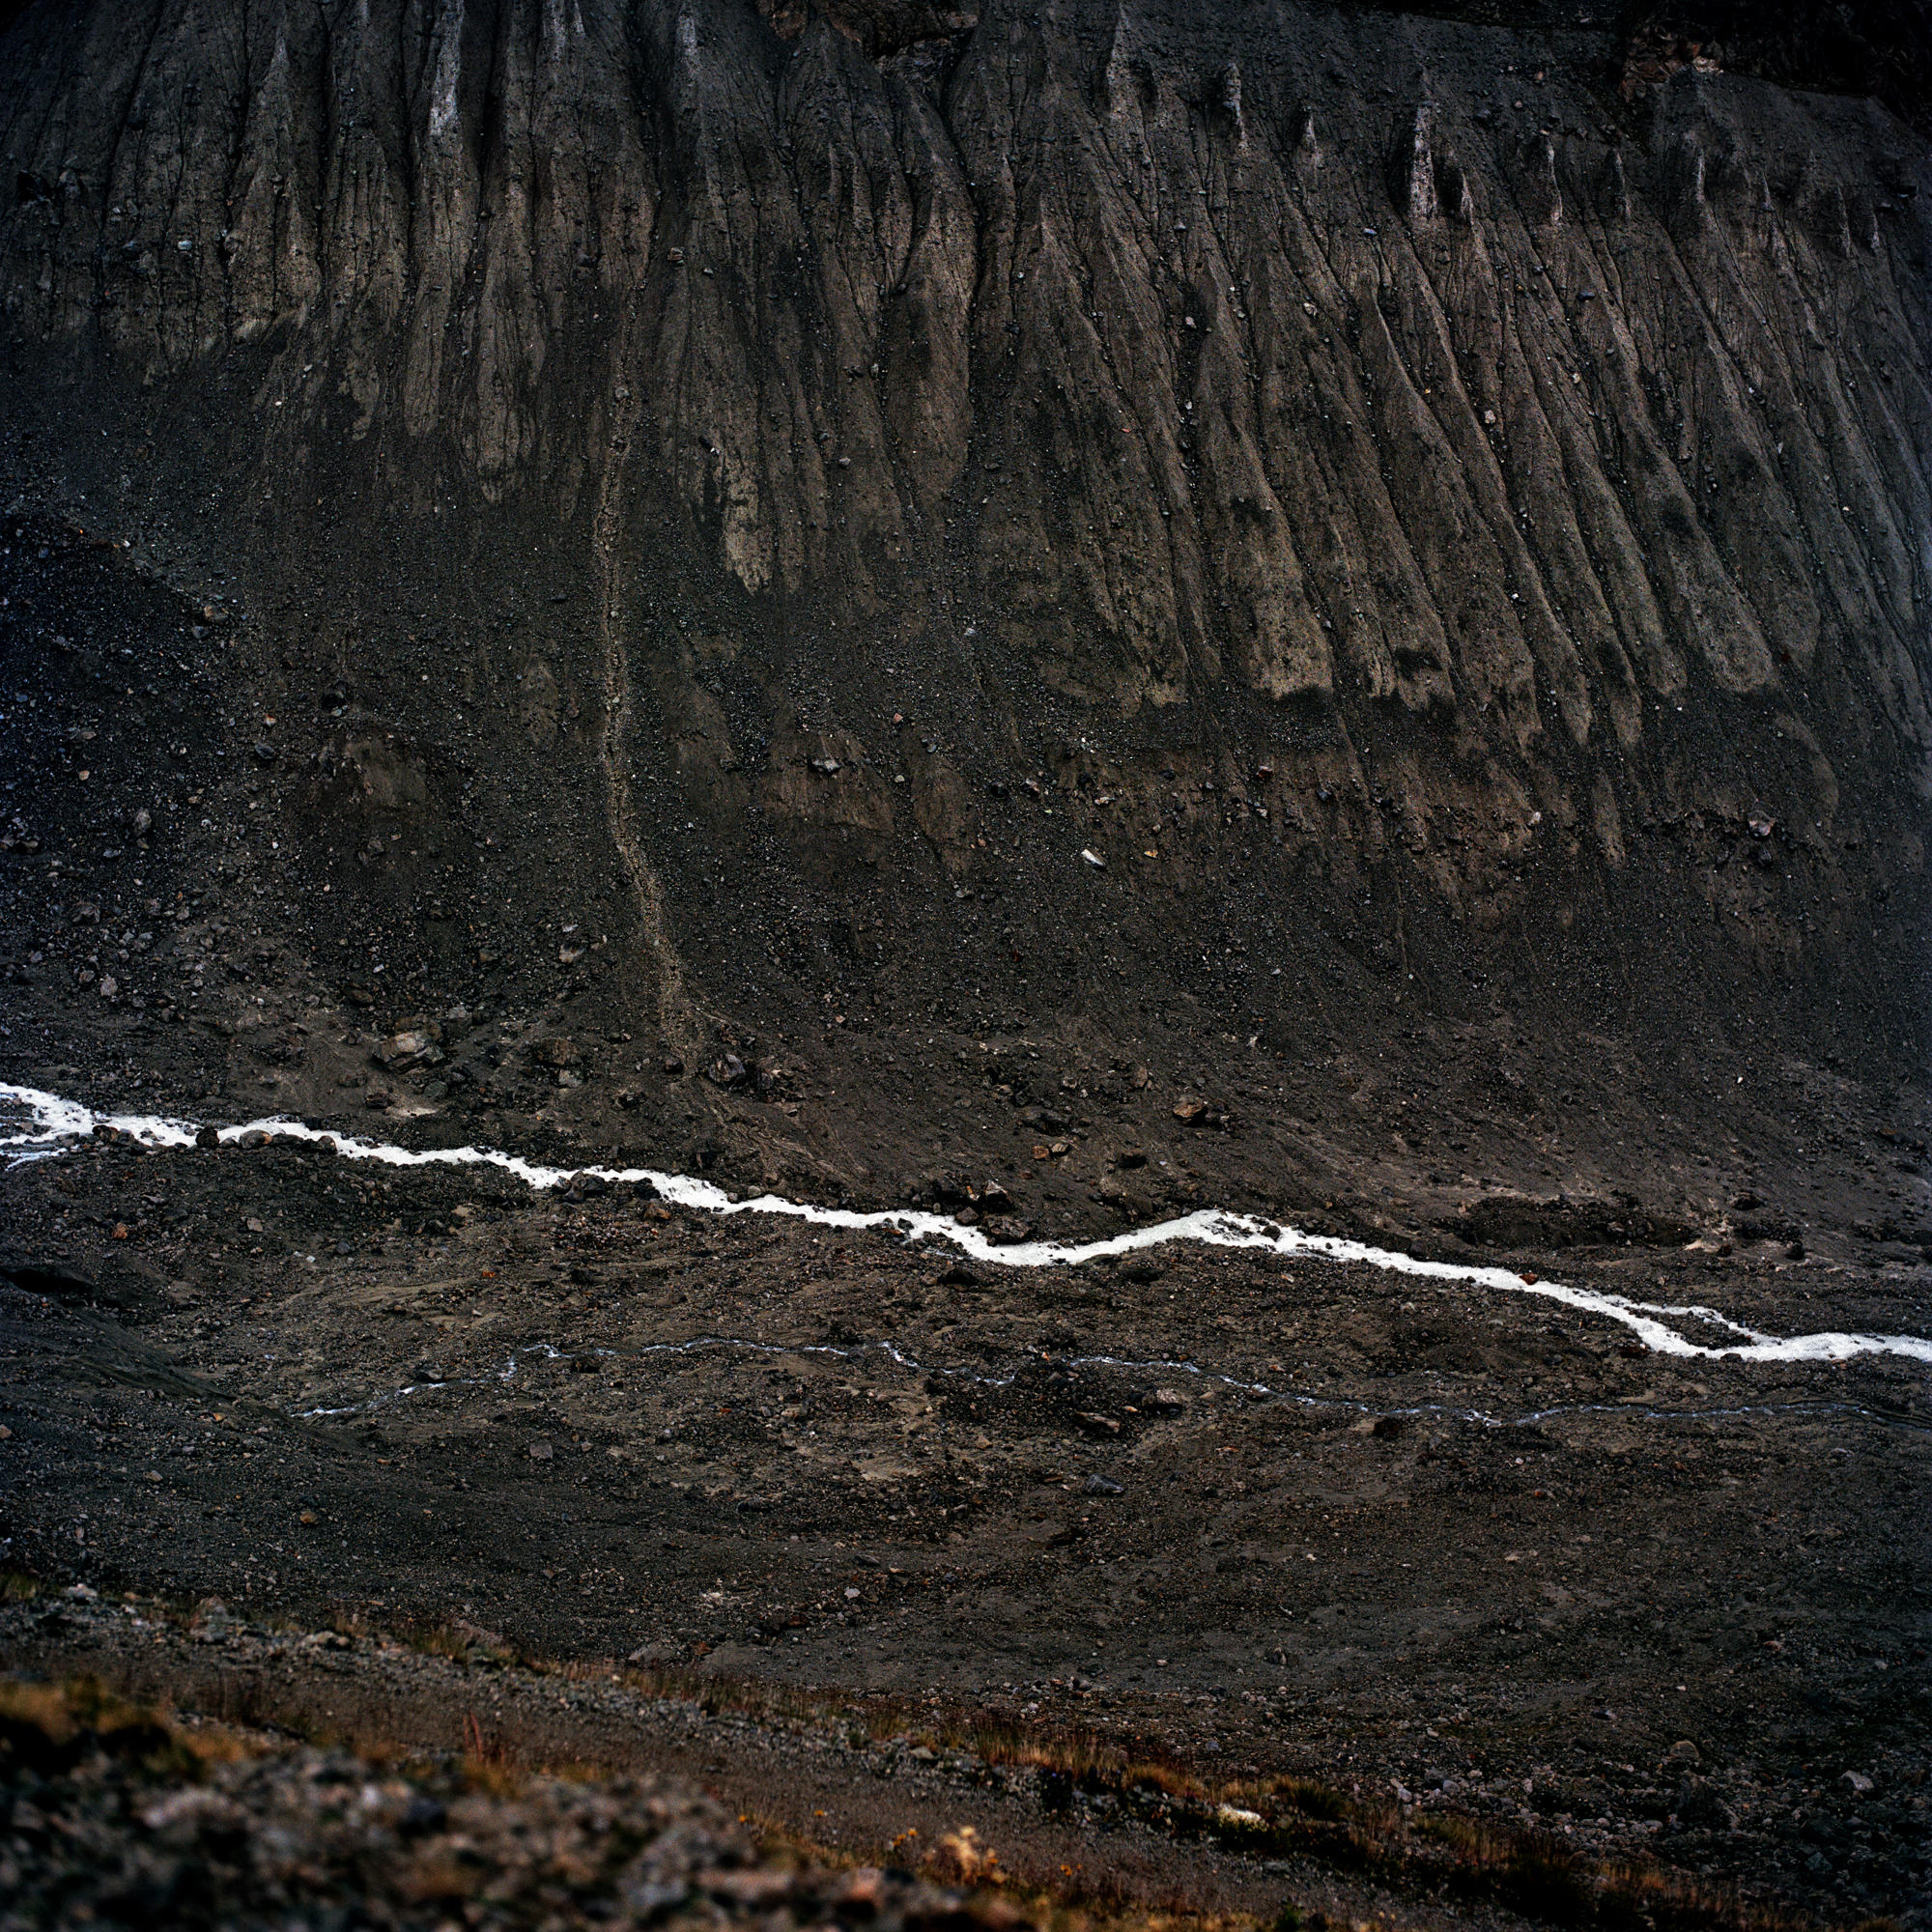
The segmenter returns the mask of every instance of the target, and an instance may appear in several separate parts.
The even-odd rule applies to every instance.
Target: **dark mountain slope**
[[[125,549],[51,543],[0,619],[43,852],[11,887],[19,929],[53,923],[46,853],[117,891],[105,828],[177,800],[168,891],[200,890],[189,784],[240,827],[222,890],[279,936],[286,985],[371,988],[384,1022],[462,1003],[679,1052],[839,1068],[831,1037],[882,1031],[916,1067],[993,1037],[1206,1089],[1306,1066],[1340,1103],[1365,1058],[1547,1090],[1701,1069],[1671,1133],[1762,1118],[1724,1067],[1839,1052],[1882,1079],[1924,1065],[1931,413],[1924,137],[1874,99],[1796,91],[1806,43],[1755,22],[1757,79],[1664,20],[1530,9],[1497,24],[1292,5],[700,6],[123,2],[26,7],[0,43],[6,488],[29,551],[63,518]],[[167,761],[142,695],[52,642],[114,652],[123,634],[169,679],[191,662],[229,703],[197,712],[229,757]],[[829,1174],[960,1146],[923,1072],[866,1142],[813,1155]],[[128,743],[113,796],[73,779],[80,714]],[[1385,1149],[1388,1121],[1354,1107],[1339,1130]],[[684,1122],[687,1108],[651,1088],[640,1118]],[[1886,85],[1863,54],[1831,84]]]

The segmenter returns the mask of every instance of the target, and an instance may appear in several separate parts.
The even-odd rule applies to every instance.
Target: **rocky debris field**
[[[338,1130],[513,1147],[559,1165],[635,1163],[870,1208],[915,1204],[971,1216],[995,1236],[1096,1235],[1212,1204],[1377,1239],[1641,1243],[1694,1236],[1826,1243],[1882,1263],[1932,1247],[1931,1114],[1904,1037],[1810,1038],[1767,1028],[1755,999],[1656,1038],[1639,1002],[1581,1017],[1576,980],[1527,952],[1476,972],[1461,939],[1416,952],[1394,993],[1361,981],[1347,954],[1300,959],[1301,927],[1195,949],[1177,983],[1155,954],[1120,952],[1097,978],[1083,918],[1053,921],[1066,958],[1032,953],[1026,998],[964,1012],[944,993],[964,944],[944,907],[917,917],[920,945],[901,980],[839,969],[810,993],[739,961],[753,1009],[669,1027],[648,988],[636,937],[602,920],[591,886],[554,918],[541,908],[573,881],[578,844],[545,829],[538,765],[521,749],[448,824],[422,818],[419,778],[372,764],[344,807],[290,737],[301,716],[279,699],[242,702],[250,612],[205,601],[75,524],[18,514],[0,526],[0,642],[8,639],[7,774],[0,781],[0,1075],[114,1110],[234,1121],[285,1112]],[[1280,1024],[1235,996],[1236,980],[1289,987],[1311,1010]],[[1747,831],[1731,864],[1757,873],[1769,846]],[[314,695],[316,725],[343,708],[333,684]],[[1191,931],[1203,902],[1180,895],[1169,908]],[[1265,908],[1267,892],[1243,884],[1227,902]]]
[[[260,1734],[173,1719],[104,1694],[93,1684],[61,1686],[0,1683],[0,1875],[9,1925],[41,1928],[140,1922],[206,1926],[437,1928],[823,1926],[869,1926],[889,1932],[965,1932],[1024,1922],[997,1898],[980,1906],[902,1871],[821,1868],[761,1855],[740,1821],[690,1787],[661,1779],[516,1778],[478,1761],[404,1765],[341,1749],[296,1748]]]
[[[338,1130],[513,1147],[557,1164],[645,1164],[825,1202],[938,1207],[1010,1237],[1101,1234],[1209,1204],[1292,1214],[1300,1225],[1415,1241],[1472,1234],[1480,1242],[1839,1237],[1880,1261],[1932,1248],[1927,1104],[1906,1041],[1887,1035],[1875,1065],[1857,1043],[1767,1037],[1750,1014],[1653,1041],[1637,1010],[1552,1021],[1543,976],[1526,956],[1485,976],[1476,1004],[1430,980],[1441,960],[1417,949],[1413,989],[1372,998],[1342,958],[1297,966],[1286,937],[1200,952],[1170,1000],[1156,960],[1117,958],[1098,984],[1076,960],[1047,965],[1025,1003],[962,1014],[920,991],[834,975],[806,1005],[775,982],[755,1017],[668,1029],[640,988],[638,946],[586,911],[549,921],[536,910],[574,864],[570,840],[546,835],[523,753],[457,827],[412,819],[413,779],[369,777],[379,833],[317,855],[340,828],[310,766],[289,750],[293,715],[241,703],[240,616],[203,624],[209,611],[77,526],[18,516],[0,532],[0,639],[27,608],[58,626],[59,645],[14,655],[0,838],[0,1074],[103,1109],[234,1121],[285,1112]],[[1225,972],[1298,984],[1319,1009],[1289,1027],[1226,1000]],[[945,979],[955,941],[931,923],[914,978]],[[488,802],[514,808],[512,825],[490,829]]]
[[[1610,1239],[1514,1252],[1521,1294],[1332,1263],[1177,1246],[1080,1267],[1012,1270],[890,1236],[675,1209],[625,1190],[531,1192],[485,1170],[384,1170],[263,1135],[257,1145],[156,1152],[102,1139],[4,1177],[12,1240],[0,1386],[9,1560],[38,1576],[387,1623],[467,1621],[539,1654],[896,1695],[935,1692],[1023,1724],[1077,1718],[1229,1775],[1303,1776],[1397,1804],[1447,1799],[1604,1858],[1637,1851],[1831,1909],[1914,1911],[1923,1889],[1926,1712],[1923,1368],[1897,1358],[1754,1363],[1652,1354],[1621,1323],[1535,1296],[1535,1275],[1773,1330],[1930,1333],[1923,1264],[1791,1253],[1782,1234],[1647,1248]],[[1708,1318],[1669,1318],[1700,1342],[1728,1339]]]

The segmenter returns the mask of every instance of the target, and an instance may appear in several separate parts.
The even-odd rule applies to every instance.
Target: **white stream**
[[[721,1215],[774,1214],[848,1232],[886,1229],[946,1242],[986,1266],[1034,1268],[1075,1264],[1182,1241],[1373,1266],[1402,1275],[1546,1299],[1621,1323],[1660,1355],[1771,1363],[1837,1362],[1866,1354],[1899,1356],[1932,1365],[1932,1338],[1832,1330],[1780,1338],[1748,1327],[1706,1306],[1645,1303],[1494,1267],[1432,1261],[1220,1209],[1205,1209],[1088,1243],[995,1243],[977,1227],[960,1227],[948,1216],[905,1208],[869,1212],[825,1208],[768,1194],[737,1200],[715,1182],[643,1168],[548,1167],[500,1151],[469,1147],[416,1151],[271,1118],[218,1128],[223,1144],[257,1130],[331,1149],[338,1156],[397,1167],[487,1166],[511,1174],[539,1191],[584,1174],[614,1183],[648,1183],[666,1203]],[[151,1148],[193,1149],[202,1127],[184,1119],[103,1113],[42,1091],[0,1083],[0,1106],[17,1118],[0,1131],[0,1151],[11,1162],[57,1156],[103,1123]],[[1671,1321],[1720,1330],[1726,1339],[1700,1343],[1680,1332]]]

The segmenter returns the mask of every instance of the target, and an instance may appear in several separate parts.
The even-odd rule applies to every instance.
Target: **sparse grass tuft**
[[[1807,1922],[1779,1909],[1747,1902],[1736,1889],[1636,1860],[1593,1861],[1580,1856],[1555,1833],[1435,1813],[1414,1823],[1413,1835],[1425,1853],[1433,1848],[1438,1861],[1447,1854],[1448,1869],[1441,1874],[1449,1889],[1467,1897],[1499,1900],[1546,1923],[1625,1932],[1802,1932]]]
[[[63,1772],[96,1753],[140,1761],[152,1769],[193,1778],[205,1764],[229,1761],[246,1754],[247,1746],[223,1724],[185,1725],[159,1707],[122,1698],[91,1674],[54,1682],[0,1680],[0,1776],[29,1772],[42,1776]]]
[[[411,1619],[390,1634],[420,1654],[441,1656],[466,1664],[481,1662],[499,1665],[523,1662],[514,1647],[499,1634],[457,1616],[438,1619]]]
[[[470,1787],[499,1797],[512,1795],[522,1780],[510,1747],[500,1731],[486,1727],[472,1711],[465,1716],[463,1774]]]

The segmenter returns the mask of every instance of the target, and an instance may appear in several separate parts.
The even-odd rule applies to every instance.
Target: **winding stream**
[[[1520,1274],[1505,1268],[1432,1261],[1221,1209],[1204,1209],[1087,1243],[994,1243],[980,1230],[929,1211],[896,1208],[867,1212],[798,1203],[770,1194],[741,1199],[701,1179],[642,1168],[549,1167],[501,1151],[469,1147],[418,1151],[271,1118],[217,1128],[223,1144],[258,1130],[328,1148],[342,1157],[402,1167],[493,1166],[542,1191],[581,1174],[625,1184],[648,1183],[666,1203],[723,1216],[753,1214],[782,1216],[847,1232],[886,1229],[945,1242],[987,1266],[1029,1268],[1074,1265],[1183,1241],[1376,1267],[1403,1275],[1541,1298],[1619,1322],[1660,1355],[1771,1363],[1838,1362],[1861,1355],[1889,1355],[1932,1364],[1932,1338],[1829,1330],[1782,1338],[1747,1327],[1707,1306],[1648,1303]],[[184,1119],[101,1112],[40,1090],[0,1083],[0,1106],[21,1117],[0,1131],[0,1150],[11,1161],[56,1157],[102,1123],[154,1148],[194,1149],[201,1126]],[[1719,1331],[1722,1339],[1695,1341],[1671,1322]]]

